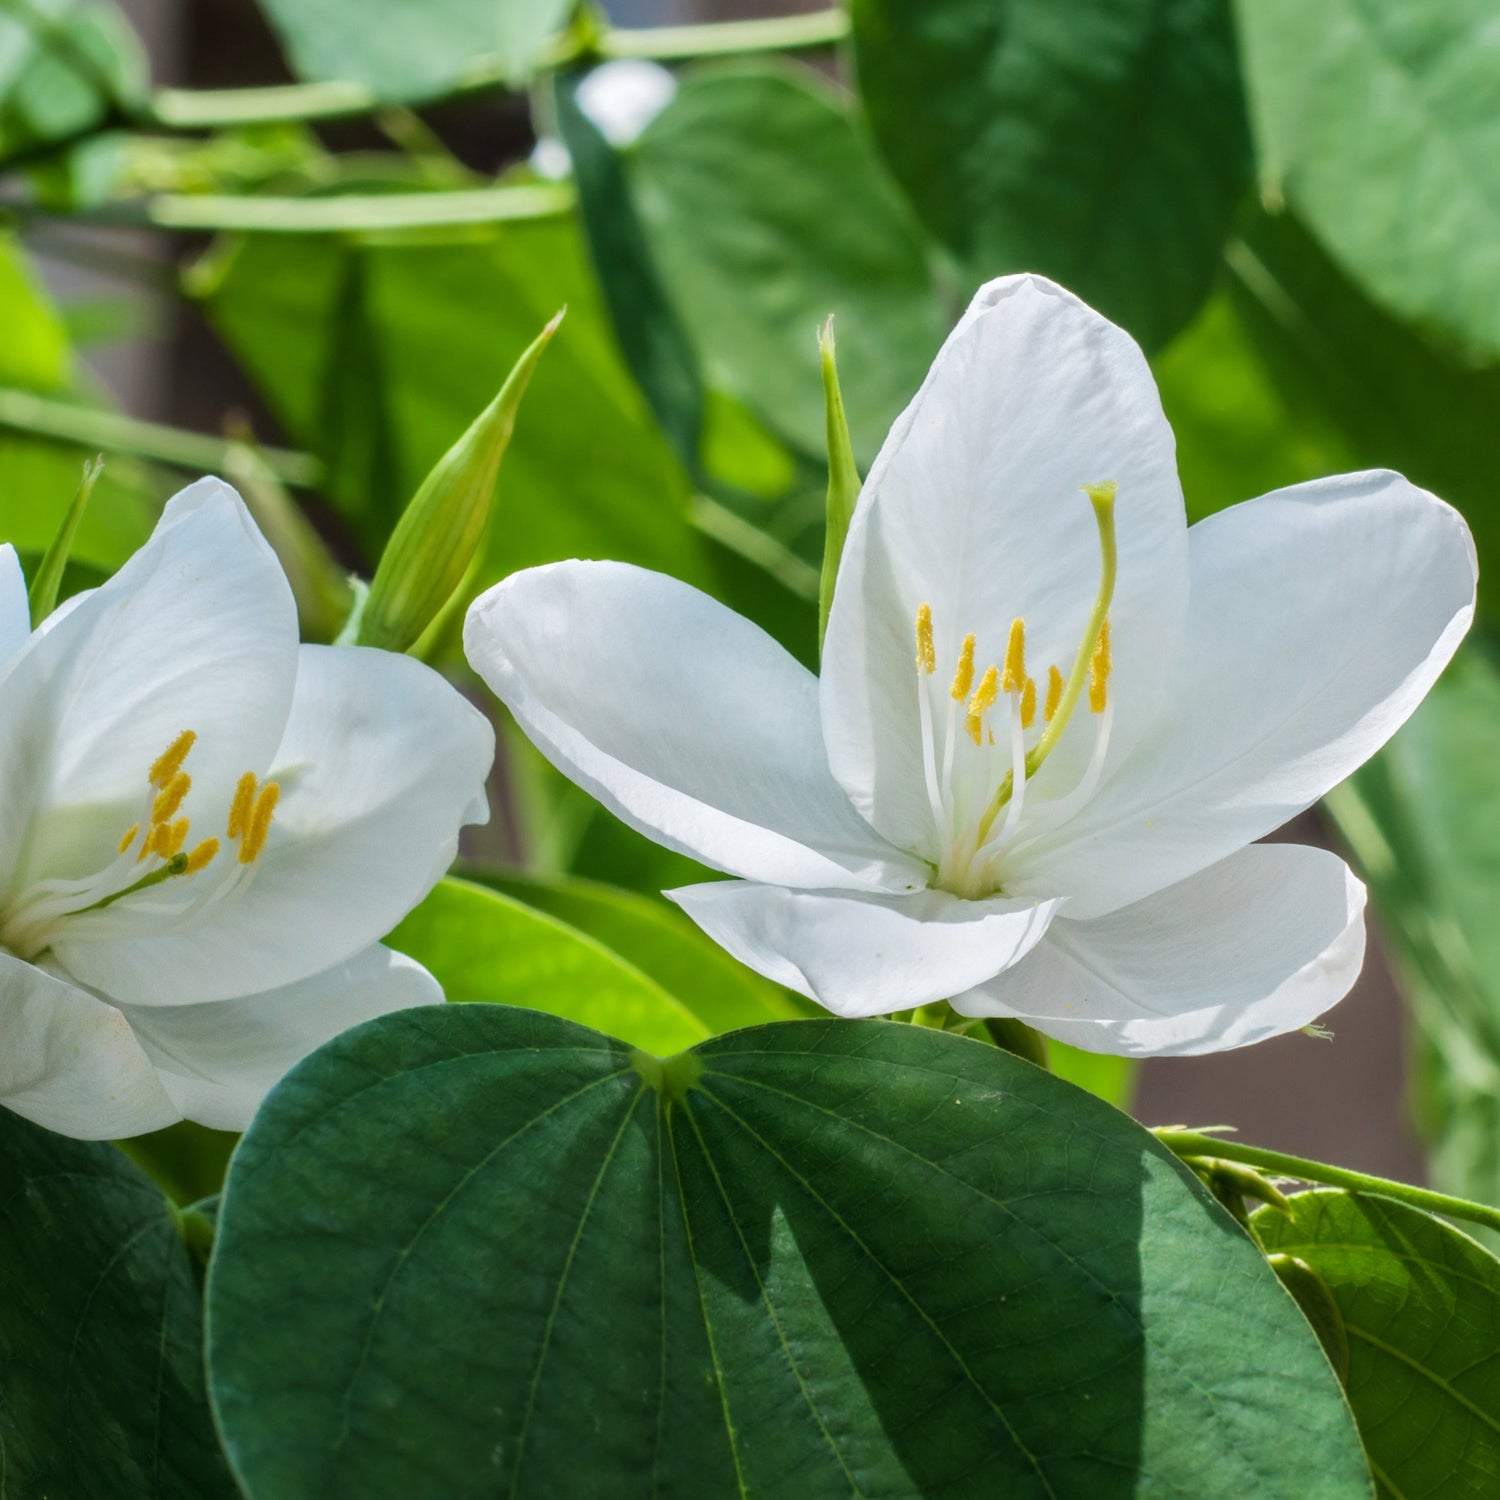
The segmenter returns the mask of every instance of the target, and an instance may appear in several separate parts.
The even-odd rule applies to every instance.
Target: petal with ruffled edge
[[[296,611],[284,573],[235,492],[217,480],[203,480],[170,500],[153,535],[111,579],[28,640],[4,676],[0,737],[0,900],[44,876],[83,877],[108,863],[121,832],[140,815],[151,765],[184,729],[199,734],[186,768],[195,785],[186,811],[218,823],[241,771],[265,766],[285,730],[297,665]]]
[[[1111,754],[1127,752],[1140,728],[1151,722],[1180,640],[1187,590],[1186,524],[1172,438],[1146,361],[1132,339],[1070,294],[1039,276],[1013,276],[986,284],[945,344],[918,395],[893,428],[861,493],[843,555],[823,654],[822,715],[832,770],[860,810],[892,843],[933,856],[917,713],[914,627],[919,604],[931,604],[938,673],[952,674],[965,633],[977,635],[977,663],[1002,662],[1013,617],[1026,619],[1028,668],[1045,688],[1049,663],[1068,673],[1099,589],[1100,557],[1096,527],[1083,484],[1117,482],[1118,577],[1111,611],[1116,711]],[[1081,723],[1064,735],[1043,775],[1070,785],[1090,756],[1091,737]]]
[[[267,993],[208,1004],[179,1006],[122,1007],[171,1100],[184,1117],[215,1129],[244,1131],[268,1091],[296,1062],[347,1028],[398,1010],[443,1002],[442,989],[420,964],[377,944],[332,969]]]
[[[14,547],[8,544],[0,546],[0,674],[13,655],[26,641],[30,633],[30,616],[26,582]]]
[[[0,955],[0,1105],[46,1128],[77,1139],[113,1139],[161,1129],[181,1117],[122,1012],[70,984],[6,953]]]
[[[1246,1046],[1306,1026],[1344,997],[1357,978],[1363,961],[1365,889],[1340,858],[1326,851],[1287,843],[1247,847],[1183,883],[1093,921],[1058,919],[1032,953],[998,978],[952,1000],[955,1009],[968,1016],[1011,1015],[1056,1039],[1092,1051],[1132,1056],[1199,1054]]]
[[[61,928],[53,950],[67,971],[111,997],[134,1005],[175,1005],[214,1001],[293,983],[342,962],[379,940],[422,899],[455,859],[460,825],[487,820],[483,784],[494,757],[493,732],[487,720],[436,672],[408,657],[367,648],[303,646],[290,717],[268,774],[281,788],[270,835],[247,888],[203,912],[194,927],[154,936],[142,920],[139,935],[99,937],[85,916]],[[218,858],[234,860],[233,847]]]
[[[1454,652],[1472,620],[1477,572],[1472,538],[1457,511],[1391,472],[1341,476],[1289,488],[1220,513],[1191,528],[1192,604],[1175,710],[1128,763],[1120,765],[1085,809],[1060,830],[1007,858],[1006,890],[1069,896],[1069,919],[1100,915],[1176,883],[1271,831],[1308,806],[1375,753],[1414,710]]]
[[[848,1018],[889,1014],[939,1000],[977,984],[1022,958],[1041,938],[1060,903],[1008,900],[965,901],[940,891],[927,890],[908,896],[882,896],[856,892],[806,891],[728,880],[666,892],[716,942],[750,968]]]
[[[468,659],[550,761],[629,824],[667,846],[734,875],[808,888],[860,886],[901,890],[925,884],[925,870],[886,845],[860,818],[829,772],[819,724],[816,679],[758,627],[694,588],[661,574],[618,563],[573,561],[519,572],[481,596],[469,613],[464,635]]]

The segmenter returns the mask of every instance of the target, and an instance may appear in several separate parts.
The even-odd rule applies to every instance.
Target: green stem
[[[1481,1224],[1500,1231],[1500,1209],[1395,1181],[1194,1131],[1165,1128],[1152,1132],[1176,1155],[1186,1158],[1214,1158],[1242,1163],[1279,1176],[1388,1197],[1433,1213]]]
[[[221,471],[229,466],[233,446],[220,439],[20,390],[0,387],[0,428],[90,449],[126,454],[191,471]],[[283,483],[302,488],[315,488],[322,478],[322,464],[311,455],[279,449],[260,449],[259,455]]]
[[[691,58],[822,47],[838,42],[848,33],[848,19],[842,8],[810,14],[695,25],[632,29],[607,29],[587,42],[566,36],[544,60],[544,67],[563,66],[589,55],[604,59],[629,57],[670,61]],[[204,91],[159,89],[137,122],[145,129],[203,130],[289,122],[312,122],[374,113],[388,105],[363,85],[345,80],[271,87]],[[512,79],[498,57],[482,57],[443,98],[451,98],[513,87]]]
[[[163,194],[68,215],[69,221],[105,227],[152,228],[174,231],[280,233],[364,233],[479,225],[558,217],[570,211],[575,197],[570,185],[548,184],[429,192],[295,197]],[[14,203],[6,206],[20,216],[46,216],[48,211]]]

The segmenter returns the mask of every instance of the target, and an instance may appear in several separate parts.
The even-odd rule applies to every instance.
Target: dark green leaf
[[[1294,1195],[1290,1217],[1268,1209],[1254,1215],[1253,1228],[1268,1250],[1296,1257],[1317,1274],[1336,1304],[1348,1338],[1348,1397],[1384,1500],[1421,1495],[1426,1500],[1486,1500],[1500,1492],[1500,1262],[1465,1235],[1431,1215],[1392,1200],[1331,1190]]]
[[[583,225],[589,242],[592,262],[624,355],[662,429],[690,474],[699,472],[705,396],[696,356],[661,279],[643,232],[623,170],[613,148],[576,102],[579,74],[559,75],[554,90],[558,129],[572,161]]]
[[[947,328],[947,313],[936,293],[920,236],[849,118],[843,99],[810,71],[738,65],[691,74],[633,149],[630,165],[640,210],[668,288],[695,339],[709,382],[738,396],[806,454],[822,457],[826,445],[818,326],[836,314],[842,384],[856,453],[868,463],[895,417],[918,388]]]
[[[293,1071],[265,1105],[234,1159],[210,1275],[211,1382],[232,1462],[256,1496],[544,1496],[554,1500],[993,1496],[1104,1500],[1150,1494],[1266,1500],[1366,1500],[1369,1482],[1348,1411],[1316,1339],[1255,1248],[1147,1132],[1098,1101],[990,1047],[930,1030],[881,1022],[793,1022],[732,1034],[665,1065],[561,1020],[498,1006],[413,1010],[351,1031]]]
[[[1495,107],[1500,41],[1493,0],[1436,0],[1415,6],[1404,0],[1238,0],[1247,80],[1264,180],[1303,216],[1320,241],[1383,307],[1500,355],[1500,114]]]
[[[50,1500],[228,1500],[234,1491],[217,1446],[204,1392],[201,1343],[202,1317],[198,1280],[171,1209],[156,1186],[111,1146],[65,1140],[0,1109],[0,1485],[5,1495]]]
[[[496,62],[512,82],[525,82],[547,44],[564,24],[574,0],[432,0],[420,5],[406,0],[261,0],[261,5],[280,36],[295,73],[305,79],[345,81],[365,85],[384,101],[407,100],[439,95],[473,70],[477,55]]]
[[[1228,0],[876,0],[853,0],[854,56],[867,114],[887,161],[931,230],[955,251],[976,281],[1004,272],[1037,271],[1054,277],[1155,348],[1186,323],[1209,290],[1233,211],[1248,181],[1249,146]]]
[[[1339,434],[1350,457],[1337,467],[1392,467],[1461,508],[1475,533],[1481,576],[1500,575],[1500,492],[1493,480],[1496,416],[1500,411],[1500,360],[1478,362],[1461,359],[1385,316],[1337,270],[1292,217],[1284,215],[1259,217],[1228,252],[1235,301],[1276,385],[1314,424]],[[1492,610],[1488,588],[1481,582],[1481,607]]]
[[[619,358],[573,226],[561,220],[527,223],[460,241],[348,244],[329,239],[263,237],[245,241],[207,264],[194,281],[212,318],[292,435],[338,465],[330,483],[371,557],[378,555],[395,517],[370,503],[362,482],[382,452],[394,456],[393,493],[407,497],[489,401],[536,332],[565,304],[569,313],[527,393],[524,417],[507,451],[484,585],[519,567],[574,556],[610,557],[658,568],[700,585],[707,579],[702,545],[686,520],[686,481]],[[365,372],[335,360],[339,291],[351,256],[364,259]],[[342,408],[357,426],[342,428],[340,453],[330,454],[321,417],[341,380],[365,381],[371,367],[379,371],[380,402],[346,399]]]

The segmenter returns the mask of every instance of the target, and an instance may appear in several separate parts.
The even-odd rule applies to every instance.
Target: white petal
[[[8,544],[0,546],[0,671],[29,636],[31,627],[26,582],[14,547]]]
[[[977,664],[1002,663],[1013,617],[1026,619],[1029,673],[1045,687],[1049,663],[1068,673],[1098,590],[1101,560],[1093,513],[1081,485],[1117,481],[1119,568],[1112,617],[1117,752],[1154,716],[1155,696],[1178,647],[1186,601],[1186,529],[1172,437],[1144,357],[1130,337],[1054,284],[1036,276],[1015,276],[987,284],[946,343],[916,399],[894,426],[864,487],[846,544],[825,645],[822,693],[823,726],[834,774],[877,829],[901,848],[922,848],[929,823],[916,710],[914,625],[919,604],[931,604],[939,675],[951,676],[966,632],[977,635]],[[1090,752],[1087,734],[1066,734],[1054,759],[1058,774],[1079,770]]]
[[[1322,850],[1287,844],[1251,845],[1183,883],[1091,922],[1059,918],[1025,961],[952,1003],[964,1015],[1015,1015],[1051,1037],[1088,1050],[1134,1056],[1199,1054],[1249,1045],[1307,1025],[1345,996],[1359,974],[1363,959],[1365,889],[1339,857]]]
[[[940,891],[926,890],[910,895],[882,896],[854,892],[804,891],[736,881],[700,884],[666,893],[712,938],[748,967],[848,1018],[894,1013],[951,996],[982,982],[1025,955],[1041,938],[1060,903],[993,899],[969,902]]]
[[[1101,788],[1093,803],[1054,838],[1006,862],[1007,889],[1068,894],[1070,919],[1100,914],[1175,883],[1279,826],[1305,808],[1376,752],[1413,711],[1456,649],[1472,619],[1477,565],[1468,528],[1455,510],[1391,472],[1328,479],[1277,492],[1206,519],[1191,530],[1192,583],[1188,636],[1175,709],[1151,740]]]
[[[183,1116],[213,1129],[244,1131],[269,1089],[299,1060],[350,1026],[399,1010],[443,1002],[442,989],[426,970],[407,957],[377,945],[327,971],[266,993],[202,1005],[123,1007],[159,1074],[163,1087]]]
[[[455,858],[460,826],[487,818],[482,786],[493,759],[493,733],[488,721],[436,672],[410,658],[367,648],[303,646],[292,709],[268,775],[282,790],[269,838],[246,891],[207,910],[197,927],[172,935],[104,940],[71,935],[85,930],[82,920],[62,929],[54,950],[69,972],[114,998],[137,1005],[174,1005],[210,1001],[292,983],[348,959],[382,937],[425,896]]]
[[[110,1139],[146,1133],[173,1123],[182,1116],[161,1085],[124,1014],[67,983],[6,953],[0,955],[0,1105],[50,1130],[79,1139]]]
[[[241,771],[266,765],[284,729],[296,670],[297,621],[290,589],[276,559],[233,490],[216,480],[203,480],[170,501],[153,535],[114,577],[30,639],[4,676],[0,742],[0,897],[44,875],[84,876],[112,859],[116,839],[140,813],[150,766],[184,729],[196,730],[199,737],[186,768],[195,783],[187,811],[226,802]]]
[[[530,569],[512,576],[476,600],[465,626],[468,659],[551,762],[631,825],[666,845],[731,874],[812,888],[858,885],[903,889],[926,882],[914,863],[885,846],[857,814],[829,773],[819,725],[816,680],[763,631],[701,592],[666,576],[619,563],[575,561]]]

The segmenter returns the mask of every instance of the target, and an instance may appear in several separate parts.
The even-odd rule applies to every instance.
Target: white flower
[[[413,660],[372,650],[298,645],[295,607],[284,575],[235,492],[216,480],[202,480],[171,500],[153,536],[108,583],[60,608],[33,634],[15,551],[0,547],[0,1104],[63,1134],[94,1139],[146,1132],[185,1117],[219,1128],[243,1129],[266,1090],[296,1060],[349,1024],[443,997],[427,972],[377,943],[452,862],[460,824],[487,818],[482,785],[494,750],[488,723],[436,674]]]
[[[963,1014],[1017,1016],[1053,1037],[1107,1053],[1192,1053],[1238,1046],[1305,1025],[1348,991],[1362,963],[1364,890],[1339,858],[1315,848],[1256,843],[1371,756],[1411,712],[1454,651],[1472,616],[1476,567],[1469,531],[1455,511],[1391,472],[1357,474],[1284,489],[1186,528],[1172,439],[1143,356],[1130,338],[1051,282],[1019,275],[983,287],[892,432],[862,492],[843,555],[819,682],[757,628],[680,582],[614,563],[569,562],[516,574],[475,603],[465,634],[470,659],[548,758],[636,828],[739,879],[670,893],[704,929],[749,966],[847,1016],[892,1012],[948,997]]]

